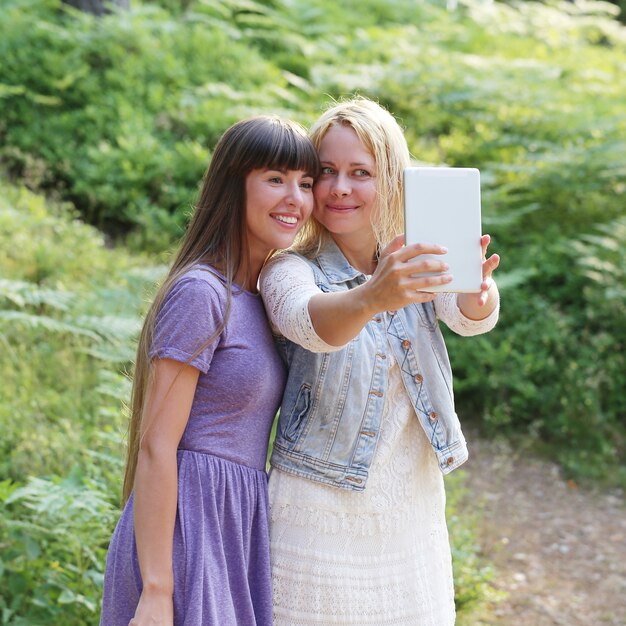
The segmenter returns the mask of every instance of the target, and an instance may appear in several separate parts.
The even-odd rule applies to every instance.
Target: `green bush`
[[[530,276],[509,287],[502,281],[502,312],[500,324],[490,335],[471,339],[449,337],[448,342],[455,367],[457,400],[460,411],[466,415],[481,415],[486,432],[527,433],[535,439],[538,448],[558,459],[570,476],[623,483],[626,478],[623,461],[626,444],[626,403],[623,392],[626,385],[626,300],[624,292],[626,265],[623,252],[626,242],[623,218],[597,227],[598,234],[560,241],[560,245],[542,249],[537,245],[526,249],[537,264]],[[480,354],[481,366],[476,368],[476,354]]]
[[[133,358],[133,340],[137,333],[146,290],[161,270],[150,269],[155,265],[142,257],[134,259],[120,251],[114,253],[106,248],[102,234],[78,221],[74,213],[61,205],[46,205],[42,198],[25,190],[10,187],[0,181],[0,248],[4,251],[0,261],[3,277],[0,281],[0,336],[4,357],[0,362],[3,383],[0,393],[0,422],[3,432],[0,459],[0,476],[22,481],[25,475],[64,474],[92,447],[100,447],[99,432],[120,429],[123,419],[121,414],[113,424],[106,408],[118,408],[119,397],[127,398],[127,384],[123,384],[117,399],[107,401],[108,396],[98,393],[105,372],[114,373]]]
[[[122,403],[127,401],[134,340],[148,296],[167,259],[111,247],[122,239],[135,251],[168,251],[181,234],[214,144],[227,125],[248,114],[279,113],[309,124],[328,100],[357,92],[378,99],[400,118],[416,161],[481,168],[485,227],[503,261],[497,277],[503,295],[500,325],[488,336],[449,339],[459,413],[478,417],[487,431],[532,438],[575,477],[626,482],[625,316],[626,298],[626,126],[622,109],[626,96],[626,29],[615,20],[611,7],[604,2],[494,3],[464,0],[452,11],[441,0],[417,4],[411,0],[331,3],[327,0],[204,0],[132,2],[132,10],[97,19],[67,7],[59,0],[4,0],[0,28],[0,167],[18,182],[14,187],[0,181],[0,371],[0,486],[0,621],[9,625],[96,622],[104,553],[114,520],[121,479],[125,418]],[[450,517],[461,616],[489,592],[489,570],[477,560],[471,527],[451,506]],[[29,189],[50,195],[50,203]]]
[[[0,571],[2,623],[18,626],[52,624],[79,626],[95,622],[94,615],[98,613],[103,579],[103,564],[112,526],[117,519],[118,511],[101,485],[75,471],[64,480],[31,478],[26,485],[19,487],[7,481],[0,483],[0,545],[2,549],[2,567]]]
[[[133,358],[133,346],[147,298],[164,269],[149,258],[107,248],[101,233],[77,220],[75,212],[65,205],[44,202],[42,197],[0,181],[0,318],[0,340],[3,356],[0,360],[0,427],[3,433],[0,454],[0,622],[14,626],[57,624],[82,626],[98,621],[105,553],[119,512],[126,421],[123,404],[129,400],[130,382],[125,374]]]
[[[479,556],[481,550],[476,537],[476,529],[480,523],[478,516],[470,518],[462,508],[462,499],[467,496],[464,484],[464,470],[459,470],[446,477],[446,514],[452,550],[455,590],[455,601],[459,626],[472,626],[473,615],[482,611],[487,601],[497,601],[498,595],[491,583],[495,573],[489,563]]]
[[[279,71],[244,44],[232,41],[222,29],[210,27],[201,19],[175,19],[163,10],[141,5],[126,14],[115,14],[100,18],[65,10],[61,0],[31,0],[31,12],[21,11],[21,2],[9,0],[0,23],[0,120],[1,159],[9,171],[37,187],[56,190],[74,203],[87,220],[114,233],[139,223],[144,244],[163,249],[181,234],[198,185],[209,160],[210,148],[228,125],[263,102],[256,95],[270,85],[286,84]],[[245,95],[233,106],[230,90],[216,91],[215,84],[233,84]]]

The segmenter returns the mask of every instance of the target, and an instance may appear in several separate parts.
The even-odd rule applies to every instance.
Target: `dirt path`
[[[507,597],[489,607],[489,617],[477,618],[474,626],[626,626],[626,506],[623,492],[595,493],[563,480],[557,466],[531,457],[528,453],[512,452],[508,444],[488,442],[469,436],[471,457],[465,467],[467,495],[464,505],[471,511],[481,511],[483,520],[479,538],[484,555],[495,565],[494,587]]]

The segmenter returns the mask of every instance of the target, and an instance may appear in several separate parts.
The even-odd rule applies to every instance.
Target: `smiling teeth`
[[[287,224],[296,224],[297,222],[297,218],[293,217],[276,215],[275,218],[277,220]]]

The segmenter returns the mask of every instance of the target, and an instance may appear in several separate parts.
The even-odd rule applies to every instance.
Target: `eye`
[[[364,169],[358,169],[354,172],[357,177],[369,177],[370,175],[369,171],[368,171]]]
[[[331,167],[323,167],[321,170],[321,174],[324,175],[331,175],[335,173],[335,170]]]
[[[313,183],[314,182],[306,180],[308,181],[302,181],[301,186],[304,189],[308,190],[312,190],[313,186]]]
[[[281,177],[277,176],[271,176],[273,177],[269,178],[269,182],[277,184],[283,183]]]

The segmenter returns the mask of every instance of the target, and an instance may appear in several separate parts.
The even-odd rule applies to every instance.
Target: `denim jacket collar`
[[[366,278],[365,274],[352,267],[333,239],[329,237],[322,249],[316,258],[316,260],[322,272],[332,284],[344,283],[353,280],[358,279],[362,282]]]

